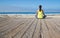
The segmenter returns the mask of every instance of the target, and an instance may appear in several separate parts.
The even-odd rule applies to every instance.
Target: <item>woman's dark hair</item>
[[[41,12],[42,8],[42,5],[39,5],[39,9]]]

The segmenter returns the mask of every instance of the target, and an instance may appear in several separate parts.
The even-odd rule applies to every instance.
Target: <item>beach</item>
[[[37,19],[35,15],[36,14],[0,14],[0,38],[60,38],[60,15],[59,14],[55,14],[53,15],[51,14],[47,15],[49,14],[45,15],[48,16],[44,19]]]
[[[18,18],[20,18],[18,17],[23,18],[36,18],[36,14],[0,14],[0,17],[8,17],[15,18],[13,17]],[[60,18],[60,14],[46,14],[47,17],[46,18],[52,17],[53,18],[57,18],[55,17]]]

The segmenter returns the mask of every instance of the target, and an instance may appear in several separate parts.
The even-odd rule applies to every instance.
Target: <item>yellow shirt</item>
[[[38,17],[39,18],[43,18],[43,11],[42,10],[40,11],[38,10],[37,18]]]

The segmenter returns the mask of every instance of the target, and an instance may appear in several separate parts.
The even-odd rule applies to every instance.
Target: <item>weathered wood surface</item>
[[[43,19],[29,18],[9,18],[11,19],[0,18],[0,38],[60,38],[60,18],[49,18]]]

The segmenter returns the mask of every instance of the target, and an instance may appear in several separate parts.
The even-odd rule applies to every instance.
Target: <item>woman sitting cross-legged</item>
[[[39,11],[38,9],[36,16],[38,19],[42,19],[46,17],[46,16],[43,11],[42,8],[41,4],[39,7]]]

